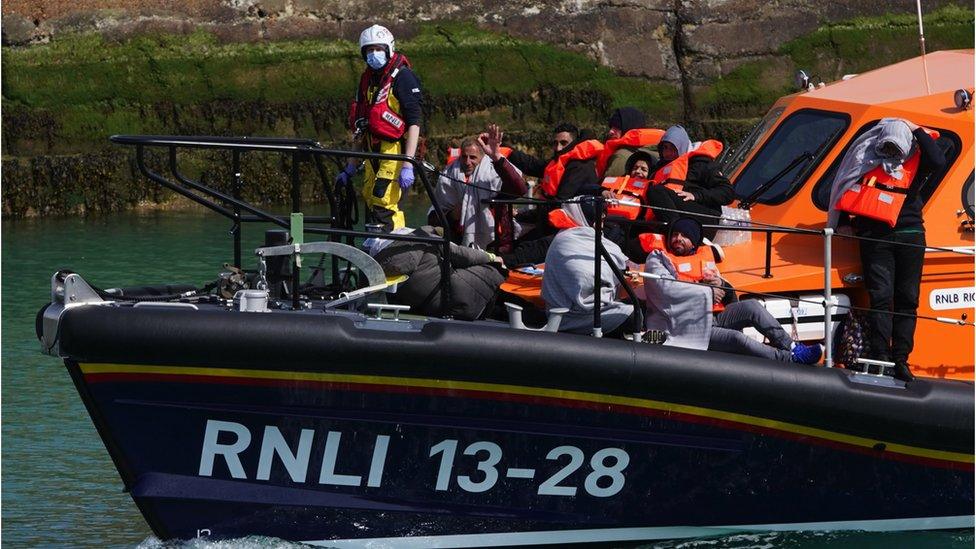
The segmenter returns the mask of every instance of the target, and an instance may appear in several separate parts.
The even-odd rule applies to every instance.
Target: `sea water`
[[[101,288],[156,283],[187,283],[201,285],[216,278],[224,263],[233,261],[229,221],[207,212],[196,211],[129,213],[98,219],[81,218],[4,222],[2,226],[2,447],[2,541],[9,547],[118,547],[218,549],[229,548],[293,548],[301,545],[271,538],[254,537],[217,542],[201,540],[162,542],[154,537],[129,496],[122,491],[122,483],[61,361],[41,353],[35,334],[35,313],[50,300],[50,275],[66,267],[82,274],[89,282]],[[690,548],[843,547],[973,547],[973,531],[957,532],[875,533],[775,533],[747,534],[650,544],[646,547]],[[263,243],[263,232],[269,225],[246,225],[244,232],[244,266],[255,265],[250,251]],[[419,202],[408,210],[410,223],[420,223],[427,207]]]

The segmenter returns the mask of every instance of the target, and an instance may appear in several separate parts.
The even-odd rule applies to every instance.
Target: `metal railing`
[[[152,181],[233,221],[234,251],[235,266],[241,267],[241,223],[266,222],[291,230],[288,218],[272,214],[254,206],[241,198],[244,179],[242,173],[242,155],[251,152],[288,154],[292,160],[290,174],[292,212],[299,212],[302,206],[300,167],[301,162],[314,162],[332,215],[306,218],[309,222],[328,225],[324,227],[302,227],[303,233],[327,235],[333,242],[344,239],[351,244],[355,238],[377,237],[376,233],[353,229],[348,219],[340,220],[336,215],[337,197],[321,160],[328,157],[342,167],[339,159],[352,157],[364,160],[394,160],[412,164],[433,206],[434,212],[445,232],[442,238],[407,235],[383,234],[382,238],[436,244],[441,255],[442,312],[446,318],[452,302],[449,259],[452,236],[447,216],[437,202],[436,194],[422,161],[407,156],[323,148],[317,141],[306,139],[235,137],[129,135],[117,135],[110,138],[113,143],[136,147],[136,161],[140,172]],[[763,278],[771,278],[772,237],[774,233],[816,235],[823,238],[824,278],[823,299],[826,366],[832,366],[832,319],[835,306],[832,301],[832,244],[835,237],[869,241],[878,239],[836,233],[830,228],[815,230],[753,222],[743,227],[741,220],[696,212],[693,216],[732,221],[733,225],[703,224],[704,228],[765,233],[765,257]],[[230,151],[231,155],[231,194],[226,193],[189,178],[180,171],[177,154],[178,149],[205,149]],[[644,325],[637,297],[626,276],[616,265],[603,245],[604,220],[597,215],[594,261],[595,283],[594,336],[602,336],[600,285],[604,259],[635,307],[635,333]],[[519,199],[493,199],[487,203],[507,206],[510,217],[514,218],[514,207],[520,205],[557,207],[572,200]],[[147,148],[162,148],[168,151],[168,166],[174,181],[149,168],[146,162]],[[292,258],[292,306],[299,309],[299,282],[300,262]],[[901,243],[898,245],[922,247],[928,250],[974,256],[973,250]],[[652,210],[686,213],[680,210],[623,202]],[[949,318],[932,317],[939,322],[966,325],[973,323]],[[631,221],[615,218],[615,222],[660,226],[661,222]],[[601,196],[594,197],[598,211],[603,211],[607,200]],[[897,313],[850,306],[849,308],[884,314]],[[334,261],[333,274],[335,279],[337,267]],[[763,294],[783,298],[790,297]]]
[[[821,237],[823,241],[823,252],[824,272],[822,301],[818,303],[824,307],[824,359],[826,367],[833,367],[833,323],[834,311],[839,306],[834,304],[832,278],[833,264],[833,240],[838,237],[855,240],[881,242],[877,239],[850,234],[837,233],[833,228],[807,229],[750,221],[748,226],[742,226],[742,220],[729,218],[719,215],[686,212],[682,210],[646,205],[634,202],[618,201],[617,202],[650,210],[662,211],[732,222],[732,225],[712,224],[702,224],[703,228],[737,231],[760,232],[765,234],[765,251],[763,278],[772,278],[771,265],[772,238],[774,234],[796,234]],[[604,221],[602,216],[597,216],[594,226],[596,233],[595,244],[594,281],[595,295],[593,336],[602,336],[600,311],[602,306],[599,290],[602,266],[601,258],[605,258],[630,299],[639,311],[639,302],[624,273],[619,272],[603,245],[602,236]],[[510,209],[516,205],[555,206],[579,200],[577,198],[566,200],[544,200],[523,198],[512,200],[488,200],[488,204],[507,205]],[[971,256],[976,255],[974,247],[949,247],[896,243],[902,246],[923,248],[928,252],[941,252]],[[915,314],[910,316],[917,318],[955,325],[974,325],[974,322],[944,317],[929,317]],[[667,224],[659,221],[632,220],[616,217],[610,219],[617,223],[660,227]],[[884,311],[850,305],[842,308],[872,313],[899,315],[905,314],[892,311]],[[749,291],[753,295],[790,299],[790,296]],[[604,211],[606,199],[601,196],[593,198],[597,201],[597,211]],[[718,286],[723,290],[740,292],[732,287]],[[704,283],[685,282],[685,283],[712,286]]]
[[[338,223],[335,191],[321,162],[323,158],[331,159],[340,165],[339,159],[354,158],[365,160],[393,160],[412,164],[424,188],[445,231],[443,238],[384,234],[383,238],[431,243],[437,245],[441,256],[442,311],[446,317],[451,306],[450,257],[451,236],[449,223],[437,202],[433,187],[420,160],[404,155],[392,155],[369,152],[328,149],[309,139],[246,137],[128,135],[114,135],[109,138],[113,143],[135,147],[137,165],[141,173],[152,181],[232,221],[231,232],[234,238],[234,265],[241,268],[241,224],[249,222],[270,223],[286,229],[293,228],[288,218],[270,213],[254,206],[241,198],[243,179],[241,164],[242,155],[252,152],[288,154],[291,158],[290,183],[290,204],[292,212],[300,212],[302,207],[300,166],[302,162],[313,162],[320,177],[331,215],[324,217],[308,217],[309,223],[320,223],[328,226],[302,226],[302,233],[326,235],[333,241],[375,237],[376,233],[356,230],[348,223]],[[180,171],[177,155],[179,149],[196,149],[230,151],[231,155],[231,194],[226,193],[189,178]],[[169,179],[148,166],[146,160],[146,151],[150,148],[166,149],[168,153],[168,167],[173,179]],[[292,258],[292,307],[299,308],[300,262]],[[337,277],[338,265],[333,260],[333,280]]]

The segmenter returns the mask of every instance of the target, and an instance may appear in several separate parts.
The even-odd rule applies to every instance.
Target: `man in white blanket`
[[[503,208],[494,209],[484,202],[502,194],[504,198],[517,198],[525,194],[527,188],[521,174],[502,154],[500,146],[502,135],[497,126],[490,126],[488,131],[475,138],[468,138],[461,142],[460,157],[449,164],[439,178],[437,188],[437,202],[446,214],[454,229],[461,232],[460,245],[484,249],[495,240],[496,213],[508,211]],[[517,233],[517,227],[509,227],[511,220],[506,220],[503,231]],[[518,234],[512,234],[509,239],[514,239]]]
[[[644,287],[647,303],[645,322],[647,329],[665,331],[668,335],[665,345],[756,356],[779,361],[813,364],[819,361],[822,355],[822,346],[817,344],[808,345],[793,341],[774,317],[756,300],[744,300],[727,304],[721,312],[713,316],[713,306],[719,298],[715,294],[724,290],[708,286],[723,284],[717,269],[698,284],[680,280],[673,258],[693,255],[702,243],[702,230],[699,221],[689,218],[680,218],[672,223],[666,239],[667,250],[654,250],[649,253],[645,266],[645,272],[658,276],[645,279]],[[747,337],[741,330],[750,325],[768,339],[768,345]]]

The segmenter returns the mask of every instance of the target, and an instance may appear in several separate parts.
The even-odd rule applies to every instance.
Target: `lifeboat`
[[[387,278],[377,262],[359,247],[370,232],[356,230],[340,210],[354,198],[331,187],[324,161],[344,157],[387,158],[414,163],[420,184],[437,200],[426,171],[415,158],[328,149],[309,140],[186,136],[113,136],[113,142],[134,148],[136,167],[151,181],[199,203],[234,222],[234,264],[208,285],[98,289],[75,272],[59,271],[51,279],[50,302],[37,313],[37,334],[44,352],[63,361],[127,492],[159,539],[272,537],[324,546],[456,546],[622,544],[756,531],[973,529],[974,523],[974,397],[971,382],[920,377],[907,384],[883,375],[621,340],[527,329],[513,312],[511,319],[467,321],[414,314],[394,302],[403,278]],[[809,202],[814,185],[860,127],[893,111],[821,96],[852,80],[781,100],[732,160],[742,201],[750,197],[751,168],[798,121],[829,119],[834,129],[802,132],[808,138],[830,137],[810,174],[760,194],[751,210],[754,223],[799,220],[816,229],[825,216]],[[178,160],[187,148],[225,155],[238,175],[240,154],[282,154],[292,162],[292,216],[275,215],[183,174]],[[817,269],[819,242],[796,242],[794,233],[771,238],[770,278],[764,278],[765,237],[727,247],[725,273],[750,292],[819,292]],[[918,120],[960,140],[952,171],[972,169],[972,115],[938,103],[946,114]],[[314,163],[333,211],[321,217],[300,215],[301,163]],[[830,273],[835,286],[857,300],[857,285],[843,286],[856,267],[839,241]],[[246,262],[239,233],[249,221],[278,226]],[[947,179],[931,197],[926,215],[958,220],[948,209],[961,188]],[[939,253],[933,278],[972,285],[972,259],[965,268]],[[933,244],[964,247],[973,240],[960,222],[958,234],[930,227]],[[393,234],[383,237],[447,249],[449,239]],[[938,102],[952,94],[935,75],[936,53],[928,63]],[[442,263],[441,295],[451,296],[450,265]],[[152,166],[168,153],[168,175]],[[526,288],[540,272],[523,270]],[[946,52],[970,60],[972,52]]]
[[[942,320],[918,320],[913,351],[908,360],[915,375],[972,380],[974,368],[973,327],[958,324],[974,319],[973,202],[973,111],[971,106],[956,106],[957,91],[971,94],[974,77],[973,50],[936,52],[845,79],[780,99],[746,138],[744,143],[724,159],[724,167],[735,187],[739,207],[748,206],[754,226],[790,227],[819,230],[825,226],[827,205],[832,178],[851,141],[885,117],[900,117],[939,131],[938,143],[946,154],[947,168],[925,183],[923,216],[928,247],[923,270],[918,315]],[[825,286],[823,238],[784,232],[757,232],[747,242],[727,246],[722,271],[727,280],[740,291],[792,295],[820,293]],[[833,239],[830,281],[835,292],[847,296],[854,306],[868,307],[856,241],[837,237]],[[761,187],[779,174],[780,179],[755,196]]]

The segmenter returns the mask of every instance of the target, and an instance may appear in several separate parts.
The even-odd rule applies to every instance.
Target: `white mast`
[[[919,40],[921,52],[922,62],[927,94],[931,94],[930,84],[927,71],[925,43],[923,24],[922,15],[921,0],[916,0],[919,32]]]

